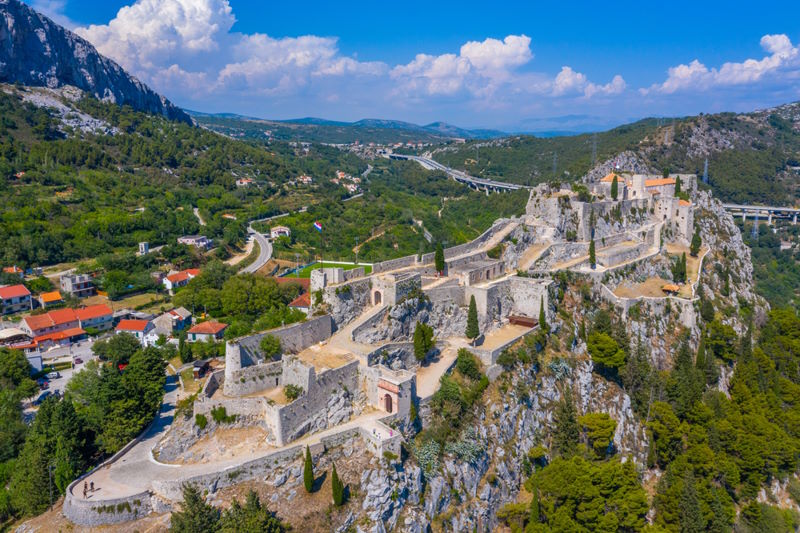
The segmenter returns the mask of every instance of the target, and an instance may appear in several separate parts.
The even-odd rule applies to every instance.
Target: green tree
[[[170,531],[177,533],[206,533],[216,531],[220,520],[220,512],[212,506],[206,503],[200,492],[195,486],[186,484],[183,488],[183,501],[180,511],[173,512],[170,518]]]
[[[595,243],[594,238],[592,238],[589,245],[589,261],[592,269],[596,269],[596,256]]]
[[[625,352],[611,336],[603,332],[595,331],[588,336],[587,347],[594,363],[611,370],[615,371],[625,364]]]
[[[691,241],[690,248],[690,255],[693,257],[697,257],[699,253],[702,244],[702,240],[698,229],[696,228]]]
[[[688,469],[683,480],[683,489],[680,500],[680,529],[681,533],[700,533],[705,531],[706,521],[701,510],[700,503],[697,492],[696,481],[691,469]]]
[[[345,503],[345,499],[344,486],[340,480],[334,463],[332,466],[332,475],[331,479],[332,495],[333,501],[335,506],[340,507]]]
[[[424,361],[427,355],[434,345],[433,334],[433,329],[425,323],[417,322],[413,336],[413,341],[415,358],[419,361]]]
[[[577,419],[584,430],[587,438],[590,444],[592,449],[598,458],[605,458],[612,443],[617,424],[607,413],[588,413]]]
[[[92,351],[102,360],[108,360],[115,368],[121,364],[127,364],[133,355],[142,348],[140,341],[134,335],[127,333],[121,333],[112,336],[106,340],[97,341],[92,346]]]
[[[289,531],[289,527],[279,519],[262,504],[256,492],[252,490],[248,493],[244,506],[234,499],[230,507],[222,513],[217,530],[220,533],[282,533]]]
[[[696,368],[687,341],[683,340],[680,344],[667,384],[667,395],[675,411],[679,418],[684,418],[687,414],[701,398],[705,385],[705,374]]]
[[[303,479],[305,488],[308,493],[312,493],[314,482],[314,477],[312,457],[308,446],[307,444],[306,451],[304,460]]]
[[[612,200],[616,201],[618,196],[618,178],[616,174],[615,174],[612,181],[610,193],[611,193]]]
[[[576,412],[573,401],[571,389],[565,389],[562,395],[562,399],[557,406],[553,416],[553,422],[554,424],[552,437],[553,449],[558,455],[565,456],[570,456],[575,453],[575,449],[579,441],[580,435],[580,430],[576,416]]]
[[[438,273],[443,273],[445,266],[445,262],[444,251],[441,242],[437,242],[434,257],[435,268]]]
[[[541,331],[547,333],[549,332],[549,327],[547,323],[544,303],[543,296],[540,296],[540,300],[539,319],[538,318],[539,326]]]
[[[681,179],[680,175],[677,175],[675,181],[675,187],[674,194],[677,198],[681,193]]]
[[[468,312],[466,329],[465,334],[467,338],[473,341],[480,335],[476,301],[474,295],[471,295]]]
[[[275,358],[281,354],[282,350],[280,339],[270,334],[268,334],[263,336],[259,344],[263,356],[267,359],[271,359]]]

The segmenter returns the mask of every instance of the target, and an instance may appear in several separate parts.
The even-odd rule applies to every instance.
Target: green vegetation
[[[199,413],[195,415],[195,423],[197,427],[201,430],[205,429],[208,423],[207,417],[204,415],[200,413]]]
[[[435,268],[438,273],[443,273],[446,265],[445,260],[443,248],[441,242],[437,242],[435,250],[434,261]]]
[[[753,269],[753,273],[757,292],[767,299],[773,307],[791,305],[797,309],[800,302],[800,254],[795,250],[781,250],[781,235],[786,231],[786,238],[796,240],[800,234],[800,227],[793,226],[782,229],[777,235],[765,224],[760,225],[757,239],[753,239],[751,224],[743,225],[740,220],[736,222],[740,225],[745,243],[751,248]]]
[[[592,238],[589,245],[589,260],[591,268],[594,269],[596,268],[596,251],[594,238]]]
[[[265,359],[270,359],[275,358],[282,353],[282,349],[280,339],[270,334],[263,336],[259,344],[261,352]]]
[[[427,355],[434,346],[435,344],[433,328],[424,323],[417,322],[413,336],[413,341],[415,358],[419,361],[424,361]]]
[[[229,424],[235,422],[237,417],[236,415],[228,415],[225,406],[218,406],[211,409],[210,413],[215,423],[220,424]]]
[[[698,230],[696,229],[693,235],[690,246],[690,255],[693,257],[697,257],[702,244],[702,240]]]
[[[284,386],[284,394],[289,401],[293,401],[300,397],[304,392],[303,388],[297,385],[292,384],[288,384]]]
[[[671,267],[672,276],[673,280],[677,283],[685,283],[687,280],[687,263],[686,256],[685,252],[679,256],[675,258]]]
[[[611,188],[610,192],[612,200],[616,201],[618,196],[618,176],[615,174],[612,181]]]
[[[311,493],[313,489],[314,481],[314,475],[312,457],[309,448],[307,444],[305,452],[303,474],[303,481],[305,490],[309,493]]]
[[[185,485],[183,489],[183,501],[180,511],[173,512],[170,518],[170,531],[178,533],[283,533],[290,530],[289,526],[282,522],[262,504],[256,492],[251,490],[247,495],[244,505],[240,504],[237,499],[233,500],[229,508],[223,511],[206,503],[204,497],[194,485]]]
[[[332,474],[331,478],[332,496],[334,505],[338,507],[342,506],[345,502],[345,489],[343,484],[339,478],[336,468],[335,463],[332,466]]]
[[[465,336],[469,339],[473,341],[480,335],[477,311],[476,303],[474,295],[471,295],[468,311],[467,323],[466,327]]]

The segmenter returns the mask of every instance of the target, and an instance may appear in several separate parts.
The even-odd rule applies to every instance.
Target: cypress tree
[[[611,186],[611,194],[612,200],[617,200],[618,194],[618,179],[616,175],[614,175]]]
[[[465,333],[466,337],[473,341],[480,335],[477,311],[476,303],[474,295],[472,295],[470,301],[468,313],[466,329]]]
[[[566,389],[563,394],[563,399],[559,404],[554,414],[553,447],[556,452],[563,456],[570,456],[574,454],[580,435],[580,429],[578,425],[575,407],[573,402],[571,389]]]
[[[414,332],[413,337],[413,343],[415,358],[420,361],[424,360],[426,353],[424,335],[424,333],[420,326],[420,322],[417,322]]]
[[[528,521],[529,524],[538,524],[540,521],[540,506],[538,488],[538,484],[533,480],[532,493],[532,498],[530,503]]]
[[[334,463],[332,467],[332,475],[331,480],[332,494],[334,505],[338,507],[344,504],[344,489],[343,485],[340,480]]]
[[[435,251],[434,261],[435,263],[435,268],[438,273],[442,273],[445,268],[445,261],[443,249],[441,243],[437,243]]]
[[[697,257],[702,244],[702,240],[698,230],[695,230],[691,241],[690,250],[690,255],[693,257]]]
[[[313,488],[314,480],[314,476],[312,459],[308,445],[307,444],[304,463],[304,467],[303,476],[304,486],[307,492],[311,493]]]
[[[680,176],[676,176],[675,185],[675,196],[678,196],[681,192],[681,180]]]
[[[539,322],[539,326],[541,331],[548,333],[549,331],[549,325],[547,324],[546,317],[545,309],[544,307],[543,296],[541,296],[540,299]]]
[[[593,238],[592,238],[590,242],[589,249],[589,259],[591,266],[592,270],[596,268],[596,259],[595,242]]]

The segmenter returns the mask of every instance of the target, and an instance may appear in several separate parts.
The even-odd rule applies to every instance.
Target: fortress
[[[152,450],[164,446],[184,452],[211,436],[222,424],[187,431],[156,425],[87,477],[106,488],[106,502],[82,499],[74,482],[68,489],[63,511],[75,524],[90,525],[120,522],[142,516],[180,499],[182,485],[190,482],[211,491],[247,479],[266,476],[300,457],[307,445],[317,454],[348,439],[359,438],[377,458],[400,457],[403,433],[419,420],[425,426],[440,379],[455,364],[459,349],[466,348],[479,358],[489,379],[495,379],[503,370],[496,364],[500,353],[537,328],[540,309],[552,320],[557,294],[553,274],[566,270],[593,278],[602,288],[601,295],[626,312],[633,300],[620,297],[607,283],[617,274],[643,264],[665,264],[670,247],[686,248],[694,232],[694,206],[689,200],[696,191],[696,176],[677,175],[665,178],[617,172],[586,186],[554,189],[544,184],[532,190],[523,216],[498,220],[475,240],[444,250],[445,269],[437,273],[433,254],[414,255],[374,264],[368,276],[363,267],[347,270],[329,267],[311,272],[310,286],[314,302],[307,321],[226,342],[224,367],[212,372],[191,405],[192,418],[217,419],[216,413],[235,420],[237,428],[257,428],[261,437],[246,454],[223,458],[212,457],[204,464],[167,464]],[[437,343],[422,363],[415,357],[412,336],[418,321],[432,327]],[[474,296],[482,334],[474,344],[464,337],[468,304]],[[260,343],[267,334],[280,340],[280,355],[265,356]],[[688,287],[688,297],[657,295],[677,301],[691,319],[693,287]],[[127,512],[113,514],[103,513],[104,506],[127,504]],[[590,264],[590,242],[596,243],[596,264]],[[612,185],[616,179],[616,199],[612,198]]]

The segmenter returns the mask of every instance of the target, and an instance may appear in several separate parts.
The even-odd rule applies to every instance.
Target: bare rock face
[[[136,110],[161,115],[169,119],[191,123],[189,116],[166,99],[129,74],[116,63],[98,53],[90,43],[28,7],[19,0],[0,0],[0,82],[55,88],[70,85],[87,92],[102,100],[129,106]]]

